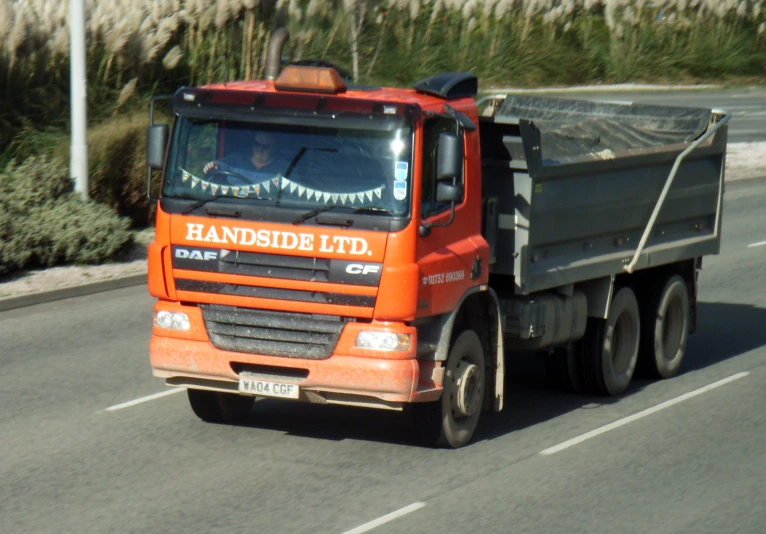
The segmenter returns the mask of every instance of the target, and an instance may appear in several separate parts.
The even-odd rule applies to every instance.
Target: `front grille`
[[[339,316],[318,316],[309,314],[256,310],[245,308],[211,305],[201,305],[202,314],[207,332],[213,346],[222,350],[295,358],[314,359],[326,359],[332,354],[345,323]]]
[[[375,305],[376,298],[372,296],[352,295],[337,293],[263,287],[182,279],[175,279],[176,290],[210,293],[235,296],[305,302],[315,303],[364,307],[371,307]]]
[[[327,282],[330,269],[330,260],[310,257],[299,257],[258,253],[239,252],[235,251],[227,254],[221,254],[221,266],[219,272],[266,277],[285,278],[304,281],[310,281]]]
[[[379,285],[383,264],[358,260],[345,260],[281,255],[210,248],[173,246],[172,265],[174,269],[270,278],[275,278],[315,282],[324,282],[374,287]]]

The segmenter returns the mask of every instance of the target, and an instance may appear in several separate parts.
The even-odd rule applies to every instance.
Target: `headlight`
[[[357,335],[356,342],[356,347],[365,349],[387,351],[405,351],[411,349],[411,338],[409,334],[399,334],[387,332],[373,331],[362,331]]]
[[[165,311],[158,311],[155,315],[154,325],[159,328],[174,330],[190,330],[190,322],[188,316],[184,313],[177,313]]]

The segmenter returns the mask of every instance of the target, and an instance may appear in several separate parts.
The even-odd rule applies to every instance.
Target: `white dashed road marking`
[[[122,409],[153,400],[163,397],[178,393],[186,390],[186,388],[174,388],[169,390],[154,394],[143,397],[130,401],[112,406],[105,409],[105,411],[113,411]]]
[[[581,443],[587,440],[633,422],[682,402],[729,383],[749,375],[750,371],[745,371],[733,375],[703,387],[657,405],[642,411],[586,433],[540,452],[541,455],[551,455]]]
[[[425,503],[421,502],[417,502],[383,516],[345,532],[342,534],[361,534],[369,531],[375,528],[419,509],[425,506]]]

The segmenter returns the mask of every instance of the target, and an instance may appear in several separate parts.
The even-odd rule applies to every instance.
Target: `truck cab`
[[[276,79],[179,89],[172,97],[173,126],[155,125],[149,131],[150,167],[163,170],[154,241],[149,254],[149,291],[157,299],[150,351],[153,372],[172,386],[188,387],[193,410],[205,420],[235,420],[248,410],[255,395],[400,410],[407,404],[439,401],[444,386],[445,364],[435,355],[445,349],[441,332],[463,300],[473,293],[487,292],[489,248],[481,233],[481,189],[479,148],[474,75],[458,73],[425,80],[412,89],[350,88],[329,68],[287,66]],[[502,400],[485,400],[484,361],[468,355],[459,371],[461,403],[456,423],[469,418],[470,434],[484,404],[498,410]],[[482,332],[470,338],[470,348],[497,354],[497,328],[477,323]],[[258,169],[254,163],[265,151],[264,143],[271,143],[271,166]]]

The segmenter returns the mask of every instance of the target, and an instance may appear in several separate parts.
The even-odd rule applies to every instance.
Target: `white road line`
[[[129,407],[163,397],[178,393],[186,390],[186,388],[174,388],[169,390],[154,394],[143,397],[130,401],[112,406],[105,409],[105,411],[113,411]]]
[[[748,245],[748,248],[750,248],[762,246],[766,245],[766,241],[763,241],[754,243]]]
[[[542,455],[551,455],[583,442],[587,440],[638,420],[709,391],[749,375],[750,371],[745,371],[733,375],[659,404],[630,416],[620,419],[614,422],[544,450],[539,453]]]
[[[426,504],[422,502],[416,502],[386,515],[359,526],[351,530],[345,532],[342,534],[360,534],[371,530],[377,527],[424,507]]]

